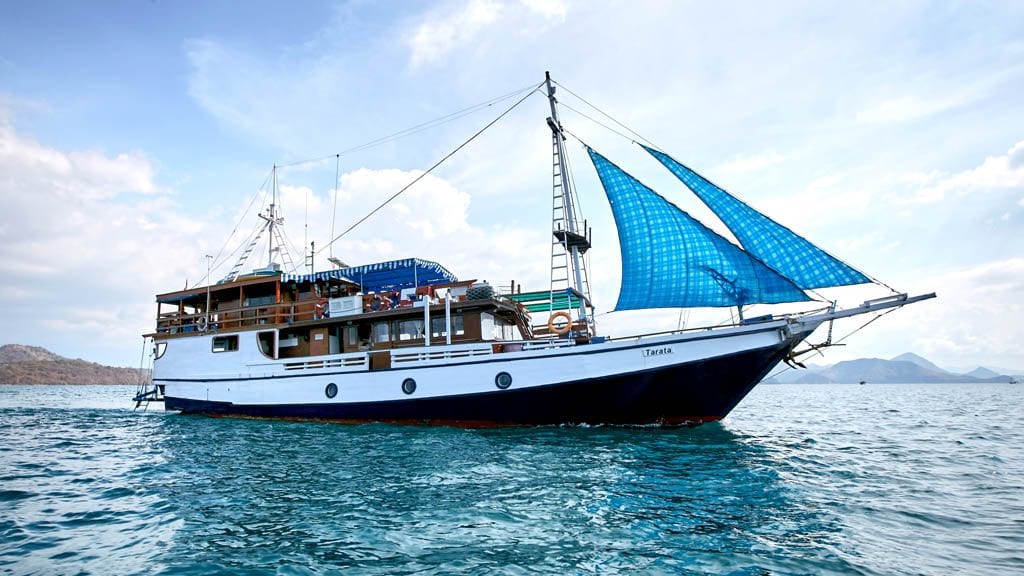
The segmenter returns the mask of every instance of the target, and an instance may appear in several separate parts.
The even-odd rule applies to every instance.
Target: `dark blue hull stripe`
[[[166,397],[166,409],[198,414],[226,416],[332,420],[358,422],[396,422],[482,426],[561,424],[678,425],[718,420],[727,415],[797,342],[793,340],[774,346],[685,364],[633,373],[529,388],[498,390],[486,393],[380,402],[279,405],[249,405]]]

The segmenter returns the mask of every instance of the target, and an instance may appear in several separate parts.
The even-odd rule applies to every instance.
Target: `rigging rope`
[[[205,281],[209,282],[209,275],[248,242],[243,243],[223,260],[220,259],[252,207],[256,199],[265,193],[265,188],[277,169],[292,167],[324,160],[334,156],[336,160],[336,183],[335,192],[337,196],[337,182],[341,155],[359,151],[388,143],[461,118],[479,110],[492,106],[502,101],[519,95],[527,91],[531,93],[536,90],[541,84],[531,85],[485,101],[474,105],[416,125],[380,138],[375,139],[331,155],[284,164],[277,165],[269,173],[251,199],[249,204],[216,254],[209,274],[205,277]],[[332,237],[334,233],[334,223],[332,219]],[[335,196],[335,211],[337,201]],[[334,245],[332,240],[329,246]]]
[[[304,236],[301,254],[303,255],[303,263],[299,266],[303,266],[307,265],[306,258],[306,247],[309,243],[308,209],[310,189],[308,187],[304,187],[304,216],[305,220],[304,225]]]
[[[334,205],[332,214],[331,233],[331,237],[334,237],[337,211],[337,202],[339,187],[340,154],[336,154],[336,166],[335,183],[333,191],[334,199]],[[333,258],[333,248],[332,246],[329,255],[332,260]]]
[[[239,243],[233,251],[225,257],[223,261],[217,262],[215,259],[213,264],[211,264],[211,272],[220,264],[227,261],[240,251],[247,247],[252,243],[256,241],[258,235],[263,228],[260,225],[252,229],[250,233],[243,242]]]
[[[340,234],[335,237],[325,246],[316,251],[314,255],[319,254],[368,219],[426,176],[500,120],[537,91],[543,83],[537,85],[529,92],[457,147],[415,178],[408,184],[387,199]]]
[[[279,233],[283,242],[281,248],[286,253],[288,258],[292,263],[292,273],[297,273],[301,269],[301,265],[297,266],[295,264],[291,257],[291,251],[295,251],[296,255],[300,252],[295,250],[293,242],[288,236],[284,226],[279,226],[275,228],[276,233]],[[305,255],[305,251],[303,248],[302,254]],[[283,253],[282,258],[282,263],[285,255]]]
[[[140,357],[140,361],[138,373],[139,381],[136,390],[136,395],[138,395],[145,391],[148,387],[145,381],[144,374],[144,370],[146,351],[146,346],[148,338],[149,337],[143,336],[142,351]]]
[[[563,102],[560,101],[561,107],[569,110],[607,130],[623,138],[635,143],[635,139],[601,122]]]
[[[207,275],[211,274],[214,269],[222,263],[219,259],[224,250],[228,245],[241,224],[245,219],[252,207],[256,199],[265,193],[265,187],[270,178],[273,173],[273,169],[267,176],[250,201],[243,213],[236,222],[232,231],[219,250],[214,257],[213,264],[210,271]],[[204,277],[207,283],[211,279]],[[237,252],[237,249],[228,257]],[[253,237],[250,234],[249,238]]]
[[[619,126],[638,138],[650,144],[651,146],[660,150],[661,148],[652,142],[613,117],[594,105],[559,82],[553,81],[558,86]],[[621,136],[625,136],[613,129],[605,125],[574,109],[570,109],[579,114],[605,128]],[[562,105],[569,108],[563,101]],[[632,141],[633,138],[626,137]]]
[[[531,85],[460,110],[416,125],[344,150],[335,154],[279,165],[279,168],[296,166],[323,161],[333,156],[337,157],[388,143],[461,118],[475,112],[524,93],[536,90],[540,85]]]
[[[830,346],[835,346],[839,345],[844,341],[853,335],[884,316],[902,307],[903,306],[895,307],[879,313],[857,328],[845,335],[841,338],[831,343]],[[765,379],[774,377],[782,374],[790,370],[796,369],[793,366],[787,365],[784,369],[766,376]],[[812,350],[818,350],[818,348],[812,348]]]

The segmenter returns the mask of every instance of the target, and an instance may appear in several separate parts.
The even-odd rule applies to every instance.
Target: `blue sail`
[[[664,153],[641,145],[645,150],[656,158],[689,188],[717,215],[736,237],[744,249],[804,289],[808,289],[858,284],[872,282],[869,278],[785,227],[762,214]]]
[[[611,205],[618,231],[622,258],[622,283],[616,310],[668,307],[716,307],[803,301],[810,300],[796,285],[693,218],[587,146]]]

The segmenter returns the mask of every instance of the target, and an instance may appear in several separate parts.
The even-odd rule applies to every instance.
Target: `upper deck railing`
[[[234,330],[271,324],[291,323],[316,320],[321,318],[323,308],[318,306],[314,300],[305,302],[273,304],[215,310],[207,317],[206,313],[186,314],[176,311],[160,313],[157,319],[157,334],[173,334],[225,330]]]

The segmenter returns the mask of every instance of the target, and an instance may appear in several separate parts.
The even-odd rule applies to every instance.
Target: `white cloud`
[[[283,49],[268,55],[254,54],[216,38],[190,38],[184,42],[185,55],[190,66],[187,92],[202,108],[224,125],[262,142],[275,144],[300,158],[311,150],[307,147],[316,138],[313,148],[318,156],[325,150],[319,147],[325,139],[337,145],[339,134],[347,134],[354,121],[352,115],[346,112],[354,95],[365,89],[365,84],[351,75],[350,55],[342,49],[317,43],[295,49],[300,52],[318,50],[323,52],[305,57]]]
[[[0,171],[3,175],[4,214],[0,234],[0,260],[4,261],[8,285],[0,312],[0,326],[5,327],[2,336],[6,341],[43,343],[60,351],[102,346],[114,357],[136,346],[152,315],[149,304],[158,289],[174,289],[192,261],[195,241],[189,237],[203,229],[205,224],[185,217],[154,179],[154,170],[148,159],[140,153],[107,155],[96,151],[61,151],[21,135],[9,124],[0,126]]]
[[[1009,150],[1007,156],[1007,167],[1016,170],[1024,169],[1024,141],[1020,141]]]
[[[856,120],[861,123],[877,124],[905,122],[934,115],[963,105],[970,100],[967,94],[954,94],[934,98],[911,96],[903,96],[890,99],[874,104],[856,114]]]
[[[987,157],[979,166],[955,174],[941,176],[933,174],[925,178],[933,180],[918,190],[910,197],[901,201],[906,204],[925,204],[940,201],[950,193],[965,194],[976,191],[1024,187],[1024,141],[1020,141],[1011,147],[1005,155]]]
[[[410,52],[409,63],[413,69],[443,62],[452,54],[472,47],[474,52],[479,53],[485,40],[493,36],[512,34],[535,35],[543,26],[538,26],[538,17],[544,23],[558,24],[565,21],[569,10],[567,3],[559,0],[521,0],[517,3],[508,3],[495,0],[469,0],[463,3],[445,5],[440,9],[424,15],[412,31],[406,33]]]
[[[447,181],[432,175],[427,175],[328,249],[327,241],[318,242],[318,270],[327,267],[326,257],[330,252],[352,266],[413,256],[436,261],[452,270],[457,276],[489,280],[493,283],[507,284],[509,274],[528,286],[547,285],[547,273],[537,273],[537,263],[547,261],[546,230],[532,231],[496,222],[483,225],[471,224],[469,220],[470,196]],[[353,224],[420,175],[421,171],[406,171],[395,169],[374,170],[362,168],[342,175],[338,191],[338,215],[335,235],[340,235]],[[318,218],[310,218],[310,236],[322,239],[330,238],[330,218],[333,202],[330,191],[319,195],[311,193],[310,207],[323,206]],[[523,240],[541,234],[535,243]]]
[[[568,12],[568,7],[565,2],[558,0],[521,0],[522,4],[532,11],[540,14],[547,19],[564,21]]]
[[[411,63],[413,67],[438,61],[457,48],[470,43],[487,27],[497,20],[503,8],[502,4],[493,0],[470,0],[468,3],[450,12],[429,17],[418,25],[409,42],[411,51]]]
[[[877,191],[862,184],[851,176],[843,174],[826,174],[813,179],[800,190],[793,193],[780,195],[770,198],[763,208],[763,212],[779,222],[796,230],[806,231],[811,227],[833,227],[832,233],[836,234],[839,230],[834,229],[834,224],[840,221],[849,222],[854,218],[865,213],[870,206],[873,197]]]
[[[1005,320],[1019,318],[1024,312],[1024,257],[1016,257],[917,275],[913,279],[912,286],[900,286],[913,294],[937,292],[937,298],[898,309],[861,331],[855,332],[869,317],[859,317],[838,321],[834,327],[834,339],[850,337],[843,341],[847,346],[827,349],[825,357],[815,362],[827,364],[857,358],[872,357],[888,358],[906,351],[916,352],[939,364],[982,365],[986,364],[1020,366],[1019,344],[1024,338],[1024,326],[1019,322]],[[878,297],[878,293],[868,293],[868,287],[847,287],[830,291],[829,296],[843,294],[842,308],[863,298]],[[820,328],[813,341],[825,335]]]
[[[909,349],[918,350],[935,358],[972,358],[980,363],[987,358],[998,358],[1012,363],[1019,356],[1019,344],[1024,338],[1024,326],[1019,322],[1006,322],[1005,318],[1021,318],[1024,308],[1024,257],[1017,257],[951,270],[921,279],[920,286],[931,286],[939,292],[939,298],[934,304],[908,310],[893,327],[907,332]]]
[[[760,171],[770,166],[778,164],[785,160],[785,156],[777,152],[771,151],[748,156],[738,157],[717,166],[712,170],[717,172],[721,172],[729,174],[743,173]]]
[[[1014,79],[1023,69],[1019,66],[1008,66],[994,71],[974,70],[956,77],[937,77],[932,73],[913,73],[894,80],[896,87],[884,86],[880,90],[899,93],[871,104],[856,114],[856,121],[863,124],[891,124],[907,122],[936,115],[972,104],[986,97],[998,87]]]

